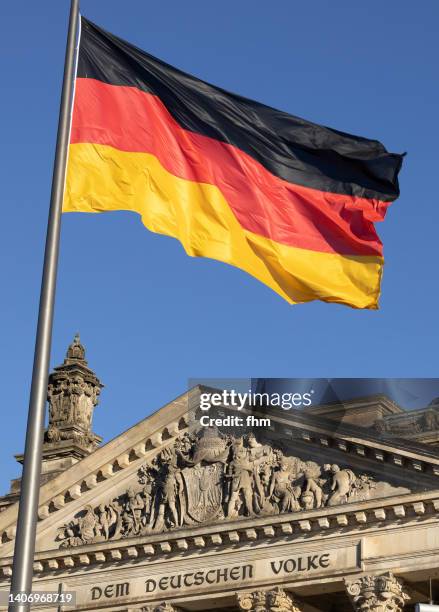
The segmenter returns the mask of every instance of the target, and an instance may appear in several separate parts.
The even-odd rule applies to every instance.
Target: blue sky
[[[367,312],[321,303],[293,306],[241,271],[215,261],[188,258],[177,241],[147,232],[136,216],[125,213],[98,215],[69,214],[63,220],[52,364],[57,366],[77,329],[88,350],[88,361],[106,385],[95,415],[95,431],[108,440],[186,389],[188,378],[241,377],[341,377],[358,376],[399,377],[437,376],[438,310],[437,238],[439,211],[436,183],[438,172],[437,160],[439,83],[437,77],[439,3],[429,0],[417,5],[408,0],[371,0],[367,2],[313,0],[306,2],[245,0],[220,2],[146,2],[142,0],[82,0],[82,14],[164,60],[217,85],[336,129],[379,139],[393,152],[408,152],[400,178],[402,194],[378,229],[384,243],[386,262],[380,311]],[[2,138],[0,151],[2,222],[0,226],[1,274],[2,399],[3,409],[0,492],[5,492],[19,468],[12,456],[23,448],[45,233],[65,42],[68,2],[14,0],[0,6],[0,49]]]

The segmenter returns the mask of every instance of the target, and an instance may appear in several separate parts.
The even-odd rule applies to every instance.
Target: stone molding
[[[137,560],[176,556],[195,552],[212,550],[216,552],[239,546],[281,542],[309,536],[327,535],[341,533],[357,533],[359,528],[367,526],[385,530],[391,524],[412,524],[420,519],[437,519],[439,515],[439,491],[426,494],[408,495],[396,503],[393,499],[373,500],[381,503],[353,504],[348,512],[346,506],[325,510],[325,514],[314,511],[287,516],[269,517],[269,519],[251,519],[194,529],[151,536],[132,538],[77,547],[72,549],[58,549],[36,553],[34,565],[34,573],[40,576],[84,566],[120,563],[128,563]],[[9,580],[12,573],[12,557],[0,559],[0,581]]]
[[[368,575],[360,577],[352,581],[345,580],[346,590],[356,612],[402,612],[405,605],[410,598],[406,590],[404,583],[401,579],[394,576],[392,572],[387,572],[380,575]]]
[[[285,428],[295,431],[295,439],[309,443],[309,446],[330,448],[341,451],[347,455],[356,455],[396,467],[403,468],[407,471],[422,473],[432,476],[439,476],[439,460],[432,456],[424,455],[421,451],[417,452],[412,449],[404,449],[399,446],[392,446],[393,439],[363,439],[359,430],[358,437],[351,435],[346,436],[335,431],[329,434],[318,425],[314,426],[308,424],[298,423],[293,424],[288,420],[277,415],[272,418],[274,426],[273,431],[285,431]],[[251,412],[256,416],[267,417],[266,413]],[[250,414],[244,408],[240,414]],[[426,451],[431,450],[426,447]]]
[[[301,608],[297,604],[292,596],[284,591],[283,587],[278,587],[272,590],[257,590],[237,594],[237,599],[240,610],[251,612],[301,612]]]

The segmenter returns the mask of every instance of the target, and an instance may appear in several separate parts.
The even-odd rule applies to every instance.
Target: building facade
[[[255,428],[200,427],[200,387],[193,388],[103,446],[91,427],[102,384],[88,365],[79,337],[75,337],[62,364],[49,376],[49,424],[45,434],[33,590],[76,594],[74,609],[158,612],[206,611],[341,612],[347,611],[396,612],[412,610],[415,602],[428,602],[430,582],[439,576],[439,414],[437,404],[408,413],[384,396],[356,399],[339,405],[315,406],[301,411],[264,408],[241,410],[239,414],[265,424]],[[10,581],[20,485],[18,478],[0,501],[0,590],[6,590]],[[218,406],[215,415],[220,423],[235,415],[234,409]],[[56,605],[45,609],[61,610],[73,607]]]

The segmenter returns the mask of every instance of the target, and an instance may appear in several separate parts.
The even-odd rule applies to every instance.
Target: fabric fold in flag
[[[381,143],[320,126],[215,87],[168,65],[82,18],[76,85],[63,211],[94,212],[125,210],[138,213],[147,229],[179,239],[188,255],[217,259],[248,272],[293,304],[317,299],[362,308],[377,308],[383,264],[382,246],[373,223],[383,220],[388,206],[399,195],[398,176],[403,156],[387,152]]]

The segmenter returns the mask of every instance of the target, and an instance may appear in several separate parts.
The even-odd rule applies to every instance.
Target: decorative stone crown
[[[64,363],[65,364],[81,361],[86,365],[88,364],[85,360],[85,347],[81,344],[80,339],[79,333],[76,333],[73,342],[69,345]]]

